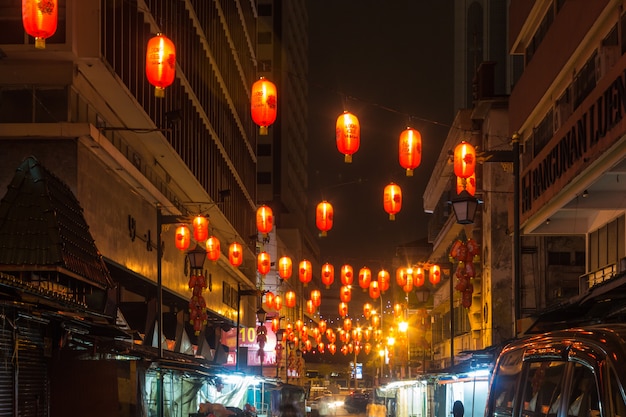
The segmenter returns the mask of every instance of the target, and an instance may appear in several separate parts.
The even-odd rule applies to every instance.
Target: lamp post
[[[278,353],[283,350],[282,349],[282,344],[285,330],[283,329],[279,329],[276,333],[276,348],[275,346],[276,352],[276,379],[280,378],[279,377],[279,369],[280,365],[279,361],[279,357]]]

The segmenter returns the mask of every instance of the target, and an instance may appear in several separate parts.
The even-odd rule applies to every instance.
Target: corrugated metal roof
[[[75,196],[66,184],[40,164],[35,157],[27,157],[18,168],[5,195],[0,202],[0,270],[56,270],[101,288],[110,288],[114,286],[109,272],[95,244],[83,215],[83,210]]]

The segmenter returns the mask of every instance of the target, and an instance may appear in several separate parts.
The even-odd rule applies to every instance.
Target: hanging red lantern
[[[282,309],[283,305],[283,299],[278,293],[274,298],[274,308],[276,311],[280,311]]]
[[[274,302],[275,296],[273,292],[269,291],[265,294],[265,304],[267,308],[271,310],[276,308]]]
[[[346,264],[341,267],[341,269],[340,276],[342,285],[351,285],[353,281],[354,275],[354,274],[352,266]]]
[[[308,314],[312,315],[315,313],[316,309],[312,299],[311,301],[310,299],[306,301],[306,310]]]
[[[273,225],[273,213],[271,208],[266,205],[262,205],[257,209],[256,216],[256,223],[258,232],[266,236],[272,231]]]
[[[371,280],[371,271],[368,267],[364,267],[360,269],[358,277],[358,281],[359,285],[363,290],[363,291],[367,291],[369,288]]]
[[[319,353],[324,353],[325,351],[325,344],[322,342],[318,342],[317,347]]]
[[[286,280],[287,280],[291,277],[292,273],[292,261],[290,257],[284,256],[279,259],[278,266],[278,273],[281,279]]]
[[[408,293],[412,291],[414,286],[414,279],[412,271],[410,272],[412,273],[407,273],[406,276],[406,280],[405,284],[402,288],[402,290],[406,293]]]
[[[306,340],[304,343],[305,350],[308,352],[310,352],[312,349],[312,342],[310,340]]]
[[[369,290],[369,294],[370,298],[374,299],[378,299],[380,296],[380,289],[378,281],[371,281],[370,283]]]
[[[271,320],[271,328],[274,333],[277,333],[280,328],[280,319],[276,317]]]
[[[194,238],[197,242],[201,242],[207,240],[209,233],[208,226],[209,228],[209,223],[208,219],[204,216],[199,215],[194,218],[193,223],[193,230]]]
[[[363,306],[363,314],[365,318],[365,319],[369,319],[371,317],[372,311],[373,306],[369,303],[365,303]]]
[[[311,262],[307,260],[304,260],[300,262],[299,267],[299,279],[304,285],[305,287],[311,281],[312,277],[312,267]]]
[[[401,188],[396,184],[392,182],[384,188],[384,193],[383,197],[384,209],[389,215],[389,220],[395,220],[395,215],[401,210],[402,204],[402,195]]]
[[[297,319],[294,325],[294,327],[295,331],[300,332],[301,332],[304,325],[305,324],[301,321],[303,320]]]
[[[381,293],[384,293],[389,289],[390,285],[390,275],[385,269],[379,271],[377,276],[379,288]]]
[[[464,190],[468,192],[472,196],[474,196],[476,191],[476,173],[474,172],[471,176],[466,179],[457,176],[456,187],[456,191],[458,195]]]
[[[311,291],[310,298],[313,302],[316,307],[319,307],[321,304],[321,291],[316,289]]]
[[[237,242],[234,242],[230,244],[229,249],[229,261],[232,266],[237,267],[241,265],[243,260],[243,256],[242,245]]]
[[[463,141],[455,147],[453,161],[455,176],[465,179],[469,178],[475,172],[476,154],[474,146],[467,142]]]
[[[370,343],[365,343],[363,349],[363,350],[366,355],[369,355],[371,351],[371,347],[372,348]]]
[[[171,85],[175,79],[176,59],[176,54],[175,47],[172,41],[161,33],[159,33],[148,41],[146,53],[146,75],[149,83],[155,87],[155,97],[162,98],[165,96],[165,88]]]
[[[214,236],[210,236],[206,242],[206,248],[207,258],[211,261],[215,262],[220,259],[221,253],[221,247],[220,242],[218,238]]]
[[[343,324],[343,328],[346,332],[350,332],[350,331],[352,328],[352,320],[349,318],[345,318]]]
[[[333,283],[334,281],[334,267],[331,263],[326,263],[322,266],[321,271],[321,280],[322,282],[326,287],[328,290]]]
[[[31,36],[35,37],[35,47],[38,49],[45,49],[45,39],[50,37],[56,32],[58,17],[58,7],[57,0],[22,0],[22,18],[24,30]]]
[[[416,130],[408,127],[400,134],[399,141],[399,162],[402,167],[406,169],[406,176],[413,176],[413,170],[419,166],[421,162],[422,146],[421,134]]]
[[[275,122],[277,115],[277,90],[275,84],[263,77],[262,77],[254,83],[251,90],[251,115],[254,122],[260,127],[259,135],[268,135],[268,127]]]
[[[395,318],[399,318],[402,317],[403,313],[403,305],[399,303],[395,303],[393,308],[394,312],[394,316]]]
[[[416,287],[420,287],[424,285],[425,281],[425,274],[423,268],[419,267],[418,267],[414,269],[413,278],[414,276],[414,284]]]
[[[285,293],[285,303],[286,307],[291,308],[295,307],[296,305],[296,294],[295,292],[290,290]]]
[[[328,345],[328,349],[331,354],[334,355],[336,352],[336,345],[333,343],[332,343]]]
[[[360,125],[357,117],[345,110],[344,113],[339,116],[336,123],[336,142],[338,151],[345,155],[344,161],[347,163],[351,163],[353,154],[358,151],[360,144]]]
[[[404,287],[405,284],[406,286],[407,278],[407,268],[405,267],[400,267],[396,269],[396,281],[399,287]]]
[[[257,268],[258,272],[262,275],[266,275],[270,271],[271,267],[271,261],[269,253],[262,251],[264,252],[260,252],[257,256]]]
[[[321,231],[320,236],[327,236],[327,232],[332,228],[333,224],[333,220],[334,214],[332,205],[326,201],[322,201],[317,205],[316,210],[316,227]]]
[[[435,264],[430,267],[429,274],[429,280],[431,284],[436,285],[440,282],[441,276],[440,266]]]
[[[377,313],[376,315],[372,315],[370,321],[371,319],[371,324],[373,328],[377,328],[380,324],[380,317]]]
[[[320,320],[318,324],[318,328],[320,332],[321,333],[326,333],[327,327],[327,322],[324,320]]]
[[[349,303],[351,300],[351,286],[342,286],[340,289],[340,300],[345,303]]]
[[[367,328],[363,330],[363,338],[367,341],[369,341],[371,337],[371,333],[372,333],[370,329],[368,328]]]
[[[190,244],[191,238],[189,228],[185,225],[181,225],[176,228],[175,234],[175,244],[176,248],[182,251],[187,250]]]
[[[348,313],[348,304],[344,302],[340,302],[339,305],[338,309],[340,317],[344,318]]]

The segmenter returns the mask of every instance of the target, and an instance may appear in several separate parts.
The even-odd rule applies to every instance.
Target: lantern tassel
[[[412,177],[413,175],[413,169],[406,169],[406,176],[408,177]]]
[[[350,154],[345,154],[344,162],[347,163],[352,163],[352,155]]]
[[[269,131],[268,126],[260,126],[259,130],[259,134],[265,136],[266,134],[267,136]]]

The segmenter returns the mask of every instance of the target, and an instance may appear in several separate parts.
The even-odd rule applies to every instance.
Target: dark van
[[[554,417],[600,417],[615,416],[626,417],[626,324],[605,324],[551,332],[518,340],[504,348],[497,359],[492,377],[485,417],[499,416]]]

